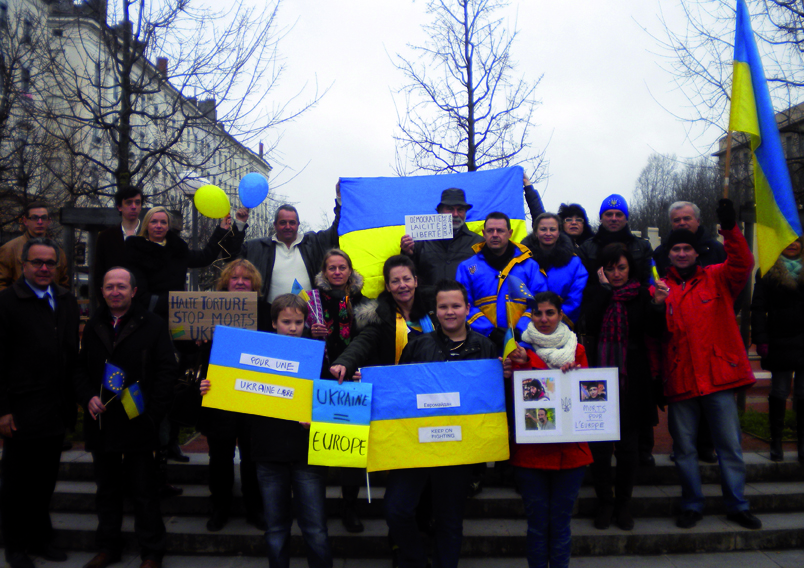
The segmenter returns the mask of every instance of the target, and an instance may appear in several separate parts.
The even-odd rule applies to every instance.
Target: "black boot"
[[[786,400],[773,397],[769,397],[769,422],[771,439],[770,452],[770,460],[776,462],[783,461],[783,455],[782,436],[786,404]]]
[[[356,510],[358,498],[359,486],[348,485],[342,487],[343,496],[341,514],[343,524],[348,533],[360,533],[364,531],[364,526],[358,516]]]
[[[167,467],[168,447],[161,447],[157,453],[158,484],[160,497],[161,499],[177,496],[183,494],[183,489],[168,484],[167,477]]]
[[[804,399],[795,399],[796,422],[797,440],[798,460],[800,463],[804,463]]]

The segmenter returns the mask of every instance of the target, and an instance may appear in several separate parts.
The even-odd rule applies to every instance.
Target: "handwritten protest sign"
[[[371,423],[369,442],[368,471],[374,471],[418,467],[431,467],[508,460],[508,433],[501,363],[496,359],[362,368],[363,382],[373,384]]]
[[[257,329],[257,292],[169,292],[169,329],[174,340],[212,340],[214,326],[219,325],[255,330]]]
[[[312,403],[312,420],[308,452],[308,464],[313,465],[321,465],[365,468],[367,463],[371,411],[372,385],[363,383],[344,383],[340,385],[335,381],[325,380],[315,380]]]
[[[618,372],[616,368],[581,369],[563,373],[559,370],[518,371],[514,373],[514,403],[516,438],[517,443],[547,443],[581,441],[615,441],[620,439],[619,423],[619,391]]]
[[[405,215],[405,234],[409,235],[414,241],[419,240],[434,240],[449,239],[453,238],[453,233],[452,216],[448,214],[434,214],[430,215]]]
[[[203,397],[203,406],[270,417],[307,422],[311,422],[312,410],[313,380],[319,377],[323,358],[324,342],[221,326],[217,326],[213,340],[207,377],[211,383],[210,391]]]

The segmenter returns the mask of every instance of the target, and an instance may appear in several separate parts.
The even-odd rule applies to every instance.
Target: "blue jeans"
[[[571,514],[584,477],[586,467],[561,470],[550,470],[515,467],[516,480],[522,496],[528,525],[526,547],[529,568],[565,568],[569,566],[571,551]]]
[[[668,415],[669,428],[673,441],[676,467],[680,477],[682,489],[681,509],[703,513],[705,499],[702,490],[696,443],[698,425],[701,415],[705,415],[710,428],[721,471],[721,483],[726,511],[732,513],[749,509],[749,503],[744,497],[746,469],[742,454],[740,424],[733,390],[725,390],[711,394],[668,404]]]
[[[325,498],[327,471],[326,467],[308,465],[300,462],[262,462],[257,464],[257,476],[263,501],[264,512],[267,529],[265,534],[268,550],[269,568],[288,568],[290,559],[289,549],[292,520],[291,511],[291,489],[294,496],[297,521],[302,532],[306,547],[308,566],[312,568],[332,568],[333,562],[326,521]]]
[[[386,518],[392,540],[399,548],[400,568],[424,568],[428,562],[416,519],[416,509],[428,480],[432,485],[432,502],[435,521],[435,537],[434,568],[455,568],[458,564],[462,539],[462,528],[465,500],[473,466],[468,465],[425,468],[416,468],[393,470],[388,473],[385,496]]]

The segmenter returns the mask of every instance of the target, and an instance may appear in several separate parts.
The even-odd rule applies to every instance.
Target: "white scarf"
[[[521,338],[526,342],[530,344],[537,355],[551,368],[559,368],[567,363],[575,361],[577,344],[577,337],[564,322],[560,322],[554,332],[548,335],[543,334],[536,329],[531,321]]]

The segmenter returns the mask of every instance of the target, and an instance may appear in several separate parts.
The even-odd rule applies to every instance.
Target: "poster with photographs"
[[[564,373],[559,370],[516,371],[513,377],[516,439],[517,443],[549,443],[579,441],[615,441],[620,439],[619,422],[619,393],[618,372],[616,368],[580,369]]]

